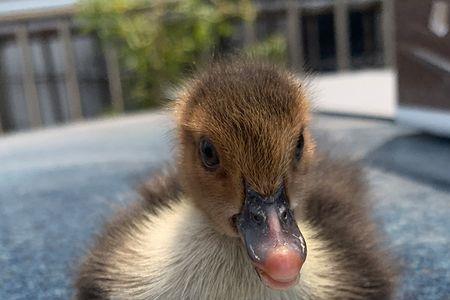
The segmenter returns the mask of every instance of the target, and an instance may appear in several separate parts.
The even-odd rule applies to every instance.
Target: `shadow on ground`
[[[366,155],[365,163],[377,168],[419,181],[425,184],[429,184],[446,190],[450,190],[450,139],[420,133],[396,137],[383,144]]]

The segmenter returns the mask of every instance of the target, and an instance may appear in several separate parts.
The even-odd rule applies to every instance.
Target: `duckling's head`
[[[297,204],[292,196],[298,192],[298,184],[313,158],[314,143],[308,129],[308,103],[301,83],[294,75],[273,65],[255,62],[246,62],[242,59],[235,61],[227,61],[214,64],[189,81],[179,96],[176,109],[180,142],[180,172],[184,188],[187,194],[212,222],[217,230],[229,236],[240,236],[246,247],[248,255],[264,283],[273,289],[287,289],[296,283],[303,263],[306,258],[306,244],[293,216],[293,209]]]

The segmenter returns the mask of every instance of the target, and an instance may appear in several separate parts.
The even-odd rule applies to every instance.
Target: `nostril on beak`
[[[262,212],[256,212],[252,213],[252,219],[256,224],[260,225],[265,219],[265,218]]]
[[[281,213],[280,217],[284,224],[285,223],[288,221],[288,214],[287,210],[285,210]]]

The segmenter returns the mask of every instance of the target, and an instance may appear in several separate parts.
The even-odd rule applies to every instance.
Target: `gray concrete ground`
[[[105,218],[111,215],[115,208],[134,199],[134,188],[156,169],[168,162],[172,156],[171,122],[166,115],[159,113],[148,113],[72,125],[65,127],[18,134],[0,138],[0,299],[68,299],[73,291],[70,286],[72,274],[78,260]],[[428,136],[409,129],[399,127],[387,121],[360,119],[316,114],[313,125],[320,146],[334,155],[344,155],[363,162],[371,184],[376,217],[390,242],[390,247],[404,268],[404,272],[397,299],[448,299],[450,290],[450,140]]]

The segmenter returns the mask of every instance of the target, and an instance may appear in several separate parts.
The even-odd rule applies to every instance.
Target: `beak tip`
[[[270,288],[278,290],[284,290],[298,283],[300,275],[300,271],[304,262],[304,261],[299,253],[287,247],[282,246],[274,249],[267,254],[263,264],[257,267],[259,277]]]

